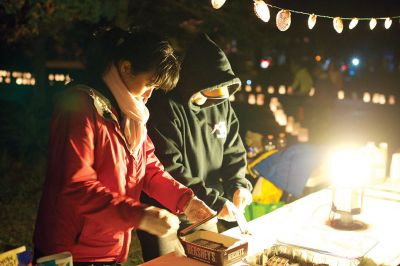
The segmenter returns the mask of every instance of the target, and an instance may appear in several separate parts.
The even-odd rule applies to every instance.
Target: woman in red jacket
[[[86,78],[70,84],[56,105],[52,120],[49,147],[48,170],[38,214],[34,236],[35,258],[65,251],[71,251],[75,265],[116,265],[127,259],[132,229],[137,228],[158,236],[164,236],[177,230],[179,222],[177,218],[168,211],[144,205],[139,202],[139,196],[142,191],[159,201],[173,213],[187,215],[189,220],[196,222],[213,214],[212,210],[194,196],[192,191],[175,180],[165,171],[154,153],[154,146],[147,134],[146,125],[149,115],[145,105],[153,90],[160,87],[168,90],[174,87],[178,79],[179,65],[168,42],[153,33],[145,31],[126,32],[118,29],[104,31],[96,36],[96,45],[91,48],[88,58]]]

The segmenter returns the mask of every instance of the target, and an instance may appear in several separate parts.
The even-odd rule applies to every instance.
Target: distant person
[[[233,213],[237,211],[243,212],[245,206],[251,202],[251,183],[245,178],[246,160],[246,152],[239,134],[239,122],[228,98],[240,88],[241,84],[240,78],[236,77],[224,52],[205,34],[199,34],[187,51],[182,64],[181,77],[175,89],[165,95],[160,93],[154,96],[148,108],[155,114],[149,121],[149,133],[156,147],[156,153],[168,172],[181,183],[191,188],[197,197],[202,200],[211,208],[218,213],[218,218],[228,221],[235,221]],[[146,232],[138,231],[138,235],[142,245],[148,247],[144,253],[144,260],[146,261],[170,251],[172,245],[164,238],[156,238]],[[181,217],[181,229],[189,224],[185,218]],[[209,230],[217,231],[216,224],[213,229],[210,225]]]
[[[319,64],[314,70],[315,82],[315,95],[311,98],[312,104],[312,115],[310,123],[312,128],[310,130],[312,134],[311,138],[319,142],[323,142],[325,138],[329,132],[331,117],[336,97],[336,89],[329,76],[329,73],[323,69]]]
[[[127,260],[132,229],[139,229],[158,236],[163,236],[175,232],[180,224],[177,217],[166,210],[139,203],[139,196],[142,191],[158,200],[173,213],[184,214],[193,222],[198,222],[214,213],[186,187],[175,180],[166,172],[154,153],[154,147],[147,134],[146,123],[150,115],[145,104],[155,88],[161,87],[167,90],[175,86],[178,79],[179,66],[172,49],[167,40],[152,32],[140,30],[129,32],[113,29],[98,34],[87,62],[87,69],[85,78],[71,83],[56,105],[52,120],[49,146],[48,169],[38,213],[34,236],[35,258],[66,251],[71,251],[75,265],[118,265]]]
[[[313,101],[318,105],[322,107],[325,106],[328,108],[331,108],[334,100],[336,96],[336,85],[333,83],[332,78],[332,74],[329,70],[325,71],[322,67],[318,65],[314,70],[315,82],[315,94],[313,98]]]
[[[336,92],[344,89],[343,82],[343,77],[341,72],[340,71],[340,70],[335,63],[331,62],[328,67],[328,73],[327,71],[331,84],[332,82],[333,88]]]
[[[299,63],[295,61],[291,61],[291,69],[294,74],[294,77],[293,82],[291,86],[293,90],[293,94],[301,96],[308,96],[310,91],[313,86],[313,79],[309,71],[306,66]]]

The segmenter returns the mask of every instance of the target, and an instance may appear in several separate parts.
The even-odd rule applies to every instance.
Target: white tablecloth
[[[249,244],[249,254],[253,254],[271,246],[278,241],[293,242],[308,245],[320,244],[322,249],[341,250],[348,255],[366,252],[365,258],[370,259],[373,263],[368,265],[400,265],[400,194],[397,189],[390,189],[386,186],[375,189],[367,189],[365,193],[363,211],[356,219],[368,225],[368,229],[356,231],[342,231],[331,228],[327,223],[331,205],[331,190],[326,189],[309,195],[268,214],[249,222],[253,236],[242,235],[237,227],[224,232],[223,234],[241,239],[247,240]],[[143,264],[143,266],[159,266],[166,265],[187,266],[191,265],[198,266],[206,264],[184,257],[178,257],[173,252]],[[234,265],[246,265],[241,262]]]

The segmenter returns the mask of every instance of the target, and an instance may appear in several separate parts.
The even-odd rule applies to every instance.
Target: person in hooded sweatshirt
[[[166,169],[175,179],[192,189],[196,196],[203,201],[212,209],[218,213],[218,218],[228,221],[235,221],[233,213],[237,211],[244,211],[244,207],[251,203],[251,183],[245,178],[246,152],[239,134],[239,122],[228,98],[240,88],[242,82],[235,75],[225,54],[206,34],[199,34],[188,48],[181,66],[180,79],[176,87],[166,94],[155,94],[149,104],[149,108],[153,115],[149,121],[149,133],[156,148],[156,154]],[[137,233],[142,246],[147,248],[143,251],[143,259],[147,261],[165,253],[172,251],[169,238],[158,238],[139,230]],[[142,201],[159,206],[156,202],[152,201],[142,193]],[[189,224],[181,218],[181,229]],[[216,224],[206,229],[217,231]]]

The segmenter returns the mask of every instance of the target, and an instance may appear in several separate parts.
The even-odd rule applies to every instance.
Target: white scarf
[[[142,145],[147,135],[146,123],[149,118],[149,112],[143,101],[143,97],[136,97],[131,94],[129,90],[121,79],[119,74],[113,63],[108,72],[103,75],[103,79],[114,96],[123,114],[122,128],[127,142],[133,153],[136,156],[139,149]]]

